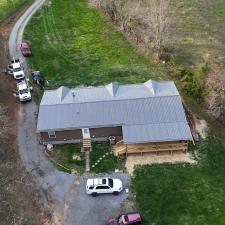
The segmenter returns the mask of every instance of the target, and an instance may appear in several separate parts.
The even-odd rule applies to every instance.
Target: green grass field
[[[118,162],[117,158],[112,154],[110,154],[111,147],[108,142],[95,142],[97,143],[92,143],[92,150],[90,156],[90,164],[93,165],[97,162],[97,160],[107,153],[109,154],[99,162],[94,168],[92,167],[91,166],[91,171],[98,173],[114,172],[116,168],[117,169],[121,169],[121,165]]]
[[[84,153],[81,152],[81,145],[79,144],[65,144],[63,145],[59,145],[54,148],[54,153],[52,157],[59,165],[57,166],[59,170],[61,170],[66,172],[70,172],[77,171],[75,172],[80,173],[84,172],[85,168],[85,167]]]
[[[27,27],[25,33],[25,39],[29,41],[33,50],[34,56],[28,60],[33,69],[40,70],[44,73],[46,78],[49,82],[49,89],[63,85],[67,86],[86,85],[94,85],[105,84],[114,81],[125,83],[143,82],[151,78],[160,79],[166,79],[165,71],[159,65],[152,63],[146,58],[137,52],[134,47],[130,44],[122,34],[116,30],[114,26],[100,13],[94,9],[89,7],[86,0],[75,1],[71,0],[53,0],[51,7],[45,6],[36,14]]]
[[[195,149],[194,153],[198,160],[198,164],[193,165],[187,164],[161,164],[141,166],[136,169],[132,181],[132,188],[136,198],[136,204],[138,209],[143,215],[147,225],[164,225],[168,224],[175,225],[220,225],[225,224],[225,212],[224,208],[225,190],[225,181],[224,177],[225,173],[225,149],[222,143],[217,139],[211,137],[199,144]]]
[[[27,2],[31,2],[33,0],[9,0],[11,1],[7,0],[1,0],[0,3],[0,22],[4,20],[5,18],[18,10],[21,6]]]

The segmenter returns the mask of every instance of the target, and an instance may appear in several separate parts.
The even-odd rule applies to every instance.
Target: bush
[[[181,85],[183,92],[189,96],[193,97],[194,98],[198,101],[200,101],[202,98],[204,94],[204,88],[203,77],[208,73],[209,69],[209,67],[207,63],[205,63],[202,67],[193,71],[193,70],[182,67],[180,67],[178,68],[180,77]]]

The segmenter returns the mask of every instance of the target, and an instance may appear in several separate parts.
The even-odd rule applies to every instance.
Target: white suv
[[[31,94],[30,89],[25,80],[21,80],[23,81],[17,83],[18,95],[20,101],[23,102],[31,100],[32,98]]]
[[[9,74],[11,74],[15,77],[14,78],[18,80],[18,79],[22,79],[26,77],[25,76],[22,64],[21,63],[19,60],[19,59],[12,58],[14,59],[11,62],[11,64],[8,69]]]
[[[122,190],[123,189],[122,185],[122,181],[119,179],[114,179],[106,177],[107,178],[99,178],[89,179],[87,180],[86,189],[86,193],[91,195],[96,196],[99,194],[111,193],[115,195],[119,194]]]

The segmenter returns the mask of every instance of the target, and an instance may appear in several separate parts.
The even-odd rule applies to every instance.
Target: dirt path
[[[37,139],[36,128],[36,123],[37,107],[34,101],[25,104],[21,104],[17,117],[18,117],[18,125],[19,127],[17,137],[17,142],[20,156],[27,171],[30,172],[32,171],[33,176],[36,182],[36,185],[41,192],[44,201],[46,206],[54,213],[56,209],[63,203],[65,195],[68,191],[75,178],[76,177],[69,174],[58,171],[52,164],[44,155],[42,146],[40,146]],[[24,65],[27,76],[29,73],[25,58],[20,54],[19,46],[22,40],[23,36],[24,29],[29,20],[36,11],[44,4],[45,0],[36,0],[32,6],[28,8],[26,12],[18,19],[12,30],[10,34],[9,41],[9,48],[10,56],[13,57],[20,58]]]
[[[8,41],[9,35],[16,21],[26,10],[29,6],[29,4],[25,4],[18,12],[8,18],[0,24],[0,103],[0,203],[1,201],[0,210],[0,225],[11,224],[43,224],[48,220],[50,215],[46,211],[42,210],[42,204],[39,200],[39,193],[34,184],[32,175],[26,172],[21,162],[17,149],[16,136],[17,136],[18,112],[20,109],[20,103],[12,96],[12,90],[15,89],[15,83],[13,78],[5,75],[4,70],[7,67],[9,60]]]
[[[14,79],[4,74],[4,69],[7,67],[10,57],[19,57],[24,63],[27,72],[28,71],[25,60],[20,54],[19,47],[25,26],[33,14],[44,2],[44,0],[37,0],[30,8],[27,4],[16,14],[10,17],[0,25],[0,46],[2,50],[0,52],[0,113],[4,110],[4,115],[2,115],[4,123],[0,123],[0,127],[8,128],[4,133],[4,139],[0,146],[0,161],[1,165],[0,172],[0,196],[7,196],[1,199],[0,218],[5,218],[5,221],[1,220],[0,224],[23,224],[27,223],[31,224],[53,224],[52,219],[54,213],[58,210],[63,211],[60,207],[63,205],[65,193],[69,190],[72,182],[75,177],[58,171],[54,167],[44,156],[36,138],[36,118],[37,108],[34,102],[26,104],[20,104],[16,98],[12,96],[12,90],[16,88]],[[7,190],[11,191],[13,188],[12,193],[19,194],[18,200],[12,201],[7,198],[8,194]],[[4,208],[8,209],[10,213],[7,219],[4,213]],[[20,208],[21,213],[14,213],[15,208]],[[2,169],[4,165],[4,172]]]

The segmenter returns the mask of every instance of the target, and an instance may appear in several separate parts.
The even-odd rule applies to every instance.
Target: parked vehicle
[[[120,215],[117,219],[110,219],[107,224],[108,225],[144,225],[143,219],[139,213],[137,212],[133,212],[129,213]]]
[[[22,42],[20,46],[20,48],[21,52],[24,57],[28,57],[32,56],[32,52],[28,44],[29,43],[23,42]]]
[[[86,193],[89,194],[94,195],[92,196],[97,196],[98,194],[102,194],[111,193],[115,195],[119,194],[122,190],[123,189],[122,185],[122,181],[119,179],[114,179],[106,177],[104,178],[99,178],[89,179],[87,180],[86,189]]]
[[[34,82],[35,83],[40,86],[44,86],[44,79],[42,73],[39,71],[34,71],[33,70],[32,75]]]
[[[25,102],[28,101],[32,99],[30,88],[26,81],[24,80],[26,79],[19,81],[17,84],[18,95],[19,99],[21,102]]]
[[[19,60],[20,59],[16,59],[14,57],[11,61],[11,63],[8,67],[8,73],[14,76],[14,78],[18,80],[19,79],[23,79],[25,76],[22,64]]]

